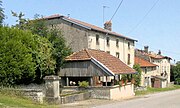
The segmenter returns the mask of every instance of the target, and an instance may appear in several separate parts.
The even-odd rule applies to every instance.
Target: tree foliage
[[[32,82],[37,79],[42,81],[43,76],[54,73],[55,63],[55,61],[52,56],[52,52],[53,48],[52,45],[46,38],[38,36],[39,35],[34,35],[29,31],[20,30],[16,28],[2,27],[0,27],[0,76],[0,80],[1,84],[10,84],[8,85],[20,84],[24,83],[27,84]]]
[[[137,72],[137,74],[134,74],[133,77],[135,81],[134,85],[136,86],[140,86],[141,82],[141,75],[142,71],[139,64],[135,64],[133,67],[133,70],[134,68]]]
[[[27,30],[31,30],[32,33],[46,38],[52,43],[53,47],[53,52],[52,50],[53,56],[56,62],[55,73],[57,74],[60,69],[61,66],[63,66],[65,57],[71,54],[72,53],[71,48],[66,45],[66,42],[63,36],[62,31],[55,28],[48,28],[48,25],[46,24],[46,20],[42,18],[38,18],[41,16],[37,14],[36,13],[34,20],[26,20],[28,19],[23,20],[24,18],[23,19],[24,14],[22,15],[21,16],[22,12],[19,13],[19,16],[17,13],[13,12],[14,16],[18,18],[19,24],[15,26],[18,27],[20,27],[20,29]]]
[[[174,75],[174,79],[176,84],[180,84],[180,63],[179,62],[175,65],[177,66],[173,66],[172,69]]]
[[[0,25],[1,27],[3,23],[4,18],[5,20],[4,10],[1,6],[2,6],[2,0],[0,0]]]

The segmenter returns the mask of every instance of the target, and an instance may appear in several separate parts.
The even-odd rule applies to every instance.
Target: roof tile
[[[88,60],[92,60],[90,59],[94,58],[98,61],[104,65],[110,70],[114,73],[117,74],[122,74],[135,73],[136,71],[130,67],[128,66],[119,59],[111,55],[106,52],[98,50],[90,49],[84,49],[71,55],[66,58],[67,61],[75,61]]]
[[[124,36],[121,34],[107,30],[108,29],[104,29],[102,28],[88,23],[80,21],[79,20],[64,16],[57,14],[53,15],[47,17],[44,17],[44,19],[52,19],[61,17],[65,19],[78,24],[81,25],[91,28],[91,29],[99,31],[105,33],[113,35],[127,39],[134,41],[138,41],[137,40]]]
[[[142,67],[154,67],[158,65],[151,63],[148,61],[138,57],[135,57],[135,64],[138,64]]]

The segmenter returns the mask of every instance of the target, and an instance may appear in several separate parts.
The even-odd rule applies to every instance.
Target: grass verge
[[[173,90],[180,89],[180,85],[172,85],[172,86],[165,88],[152,88],[148,87],[146,91],[137,91],[135,92],[136,96],[144,95],[154,93],[168,91]]]
[[[40,104],[38,103],[32,101],[32,100],[22,96],[21,94],[20,96],[18,92],[16,92],[9,90],[6,89],[2,90],[1,88],[0,93],[0,108],[12,108],[10,107],[15,108],[56,108],[59,106],[57,105]]]

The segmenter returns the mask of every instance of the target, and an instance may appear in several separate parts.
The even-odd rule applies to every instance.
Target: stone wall
[[[89,92],[91,92],[91,98],[100,99],[114,99],[112,100],[120,99],[129,98],[134,96],[135,95],[134,90],[134,85],[129,83],[127,83],[127,85],[120,87],[118,86],[120,85],[110,86],[94,87],[90,87],[86,89],[85,90]],[[65,87],[64,89],[63,87],[63,92],[67,91],[71,92],[69,91],[74,92],[81,91],[81,90],[77,88],[79,87]]]
[[[61,96],[61,104],[72,103],[76,101],[80,101],[85,100],[91,98],[91,92],[83,92],[85,93],[74,94],[65,96]]]
[[[22,95],[31,99],[34,101],[42,104],[43,103],[44,93],[43,95],[43,90],[41,89],[17,89],[18,92],[19,90],[22,94]]]

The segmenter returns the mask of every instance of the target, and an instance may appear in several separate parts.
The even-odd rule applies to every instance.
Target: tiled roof
[[[138,64],[142,67],[154,67],[158,65],[151,63],[148,61],[138,57],[135,57],[135,61],[134,59],[135,64]]]
[[[86,28],[91,28],[89,29],[93,30],[105,33],[120,37],[128,40],[137,41],[137,40],[124,36],[115,32],[110,31],[96,26],[91,24],[89,24],[85,22],[80,21],[69,17],[64,16],[57,14],[53,15],[47,17],[44,17],[44,19],[52,19],[61,18],[72,23],[74,23]]]
[[[149,54],[149,57],[156,59],[161,59],[166,58],[164,56],[155,54]]]
[[[119,59],[111,55],[106,52],[98,50],[90,49],[84,49],[78,52],[76,52],[66,58],[67,61],[77,61],[88,60],[95,59],[102,64],[112,72],[115,74],[128,74],[135,73],[136,71],[130,67],[128,66]]]
[[[143,55],[150,57],[154,59],[165,59],[163,58],[172,59],[170,57],[156,54],[157,53],[146,53],[144,50],[134,49]]]

